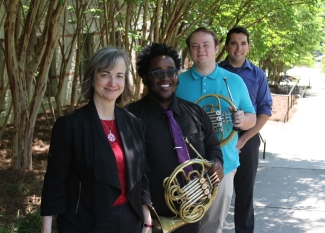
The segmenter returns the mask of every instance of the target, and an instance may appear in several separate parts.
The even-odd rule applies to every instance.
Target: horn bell
[[[178,228],[189,223],[194,223],[200,221],[215,199],[218,189],[218,185],[215,178],[210,177],[207,172],[211,165],[209,161],[202,159],[192,159],[183,163],[176,167],[171,175],[164,180],[163,184],[165,192],[164,193],[166,203],[169,208],[175,215],[175,217],[168,217],[158,216],[154,208],[150,206],[150,210],[153,221],[153,233],[167,233],[175,231]],[[186,174],[184,168],[192,164],[196,169]],[[180,181],[185,182],[182,186]]]

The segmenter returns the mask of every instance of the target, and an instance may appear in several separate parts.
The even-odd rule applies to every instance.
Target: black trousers
[[[92,230],[86,233],[141,233],[142,227],[142,221],[133,209],[129,203],[113,207],[107,216],[105,216],[101,222]],[[67,222],[65,220],[62,216],[57,216],[58,233],[85,233],[84,231],[81,231],[73,227]]]
[[[234,216],[235,230],[236,233],[254,233],[254,218],[253,195],[254,185],[258,164],[259,149],[260,143],[260,139],[258,133],[249,140],[241,150],[241,152],[239,155],[240,160],[240,164],[234,177],[235,202]],[[242,134],[240,132],[239,136]]]

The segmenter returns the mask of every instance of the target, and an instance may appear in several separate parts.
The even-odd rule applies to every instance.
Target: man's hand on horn
[[[217,183],[220,183],[224,176],[224,173],[222,165],[218,162],[213,162],[211,166],[208,171],[208,175],[209,173],[210,177],[215,178]]]

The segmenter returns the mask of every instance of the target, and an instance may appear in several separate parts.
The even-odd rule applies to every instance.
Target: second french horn
[[[197,99],[194,103],[199,105],[205,110],[209,117],[216,132],[219,133],[220,146],[223,146],[230,142],[236,134],[238,130],[233,127],[232,113],[229,109],[222,111],[222,107],[221,101],[225,101],[231,107],[233,112],[235,112],[238,110],[233,100],[226,78],[224,79],[229,96],[231,100],[222,95],[218,94],[208,94],[201,97]],[[212,98],[214,100],[209,103],[205,103],[208,98]]]

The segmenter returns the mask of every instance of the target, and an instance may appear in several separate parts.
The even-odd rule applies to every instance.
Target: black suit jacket
[[[60,215],[65,218],[74,228],[86,231],[91,230],[112,207],[115,201],[121,193],[117,167],[115,156],[108,141],[98,115],[94,102],[90,101],[87,105],[65,116],[58,118],[52,129],[52,135],[49,153],[47,170],[45,176],[42,194],[41,211],[41,216]],[[144,126],[143,122],[128,112],[116,106],[115,109],[115,114],[117,125],[125,154],[127,175],[127,196],[130,203],[141,219],[143,219],[142,204],[151,205],[151,201],[146,173],[148,172],[148,166],[145,157],[145,145]]]

